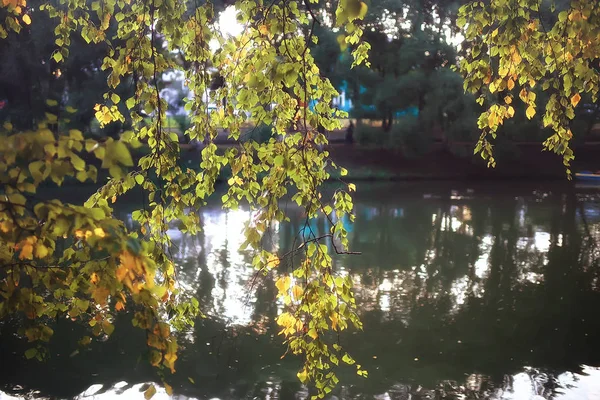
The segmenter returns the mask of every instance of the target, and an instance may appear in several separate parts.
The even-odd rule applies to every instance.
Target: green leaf
[[[31,359],[37,356],[38,352],[39,351],[35,348],[31,348],[25,351],[25,355],[26,359]]]
[[[105,321],[102,322],[102,328],[105,333],[110,336],[114,331],[115,328],[114,325],[109,322],[105,320]]]

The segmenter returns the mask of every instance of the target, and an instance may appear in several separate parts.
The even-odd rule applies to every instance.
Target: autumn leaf
[[[535,108],[531,105],[530,104],[526,111],[526,115],[528,119],[531,119],[535,116],[536,112]]]
[[[277,267],[280,263],[280,259],[279,258],[276,254],[271,254],[273,255],[270,255],[267,261],[267,265],[269,268],[273,268]]]
[[[150,385],[146,390],[144,393],[144,396],[145,400],[148,400],[152,398],[156,393],[156,389],[154,385]]]
[[[527,102],[528,98],[528,91],[524,88],[520,91],[519,96],[520,98],[523,102]]]
[[[289,289],[291,284],[291,279],[289,276],[285,276],[278,279],[276,283],[276,287],[278,288],[280,294],[286,293]]]
[[[306,370],[307,369],[303,369],[303,370],[297,373],[297,376],[299,380],[303,383],[305,383],[308,379],[308,374]]]
[[[94,235],[99,237],[102,238],[106,237],[106,234],[102,228],[98,227],[99,228],[95,228],[93,232],[94,232]]]
[[[295,285],[292,289],[292,293],[295,299],[300,299],[302,296],[304,291],[303,290],[300,286]]]
[[[36,258],[41,259],[45,258],[49,253],[49,249],[44,245],[40,242],[39,242],[36,244],[35,253]]]
[[[173,394],[173,390],[172,386],[165,382],[164,383],[165,390],[167,394],[167,395],[172,396]]]
[[[512,118],[514,116],[515,112],[514,108],[512,106],[508,106],[507,109],[507,113],[508,117]]]
[[[30,25],[31,23],[31,19],[29,15],[27,14],[23,15],[22,18],[23,22],[27,25]]]
[[[573,107],[576,107],[580,101],[581,99],[581,97],[579,93],[577,93],[571,97],[571,103]]]
[[[37,241],[37,237],[31,237],[31,236],[22,241],[20,245],[20,248],[19,259],[23,260],[26,259],[32,260],[33,256],[34,245]]]
[[[164,359],[163,364],[164,362],[165,366],[169,367],[172,373],[176,372],[174,367],[176,359],[178,358],[176,354],[174,353],[168,353],[164,355]]]
[[[125,306],[123,302],[121,301],[117,301],[115,305],[115,310],[117,311],[121,311],[125,309]]]

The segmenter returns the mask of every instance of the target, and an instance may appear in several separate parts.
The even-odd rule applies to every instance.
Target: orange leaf
[[[571,97],[571,105],[572,103],[573,107],[576,107],[579,102],[580,102],[581,98],[580,94],[578,93],[575,94],[575,95]]]
[[[173,395],[173,390],[172,386],[168,385],[170,384],[164,383],[165,390],[168,395],[171,396]]]

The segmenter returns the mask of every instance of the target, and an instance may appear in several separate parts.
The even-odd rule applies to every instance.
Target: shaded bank
[[[565,168],[561,157],[553,153],[542,151],[541,144],[511,145],[510,151],[496,151],[497,168],[488,168],[487,163],[478,156],[473,156],[473,149],[467,145],[454,148],[453,152],[438,148],[418,157],[407,157],[400,149],[362,147],[357,145],[331,144],[328,149],[333,160],[340,165],[348,169],[350,178],[355,179],[378,180],[476,180],[509,179],[526,179],[530,180],[549,179],[566,180]],[[576,157],[572,164],[572,171],[589,170],[593,171],[600,170],[600,145],[591,144],[574,150]]]

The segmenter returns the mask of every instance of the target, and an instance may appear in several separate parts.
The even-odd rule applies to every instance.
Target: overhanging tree
[[[480,96],[478,102],[482,105],[486,100],[490,104],[477,123],[482,133],[475,149],[491,166],[495,165],[490,137],[494,139],[499,126],[514,116],[515,110],[512,104],[518,97],[525,105],[527,118],[531,119],[538,113],[542,114],[543,126],[551,129],[552,133],[544,142],[544,149],[562,155],[569,177],[571,173],[569,167],[574,155],[569,145],[572,137],[571,123],[576,114],[575,110],[585,93],[596,103],[598,96],[600,73],[600,9],[596,0],[492,0],[487,2],[472,2],[462,7],[457,23],[464,30],[466,38],[472,45],[466,57],[460,64],[460,69],[465,78],[464,88]],[[540,89],[548,94],[547,101],[541,101],[534,89]]]
[[[46,118],[25,131],[9,121],[4,122],[0,146],[0,319],[13,315],[24,318],[22,333],[33,344],[26,357],[43,359],[45,348],[35,344],[49,340],[53,333],[46,321],[66,317],[87,322],[95,336],[112,334],[114,313],[126,309],[134,312],[134,325],[146,330],[151,364],[174,371],[177,354],[176,331],[192,324],[202,306],[178,287],[176,269],[168,251],[171,242],[166,232],[171,222],[177,222],[183,232],[196,233],[199,223],[197,211],[211,195],[223,168],[228,165],[233,173],[222,201],[225,208],[235,209],[244,201],[255,213],[245,229],[246,245],[255,250],[252,266],[264,274],[283,262],[302,253],[302,262],[276,282],[286,310],[277,321],[291,353],[304,355],[304,364],[297,376],[304,382],[313,381],[321,398],[338,382],[332,365],[355,363],[330,333],[361,324],[356,314],[349,277],[335,276],[324,240],[331,240],[337,253],[347,253],[346,231],[341,219],[352,213],[351,184],[344,184],[328,199],[319,188],[337,167],[321,148],[328,140],[315,128],[338,129],[340,113],[329,106],[336,93],[329,80],[322,78],[309,49],[318,20],[311,1],[235,1],[239,23],[245,27],[240,37],[225,37],[215,26],[216,16],[211,2],[181,2],[174,0],[113,0],[88,2],[84,0],[28,3],[24,0],[2,0],[0,35],[6,41],[28,33],[37,22],[49,16],[55,37],[51,58],[40,61],[54,72],[67,67],[74,55],[73,42],[83,40],[90,46],[101,45],[107,50],[100,68],[107,73],[108,90],[93,111],[102,128],[130,120],[134,127],[115,138],[97,141],[85,138],[80,130],[67,128],[67,122],[76,111],[64,95],[46,99]],[[188,88],[195,94],[186,104],[193,125],[185,135],[205,143],[196,171],[181,166],[177,135],[164,129],[167,105],[160,95],[162,73],[183,68]],[[305,210],[307,221],[321,213],[329,219],[332,230],[319,237],[305,228],[296,247],[277,255],[261,248],[262,237],[275,222],[288,219],[277,204],[287,195]],[[48,181],[60,186],[67,180],[96,181],[98,174],[111,177],[83,206],[37,197],[38,187]],[[355,46],[353,54],[356,65],[365,62],[369,45],[360,41],[362,30],[354,22],[364,17],[368,6],[357,0],[341,0],[336,7],[336,25],[346,31],[345,41]],[[266,142],[245,141],[237,147],[221,151],[212,142],[220,128],[228,129],[231,138],[239,139],[241,125],[248,120],[273,126],[272,138]],[[146,192],[145,207],[132,214],[139,228],[132,232],[112,216],[112,202],[135,187]],[[130,150],[145,145],[147,153],[134,162]],[[124,85],[133,85],[134,91],[122,99]],[[214,75],[220,76],[221,85],[214,85]],[[367,375],[358,364],[357,374]],[[80,343],[90,343],[88,335]]]

